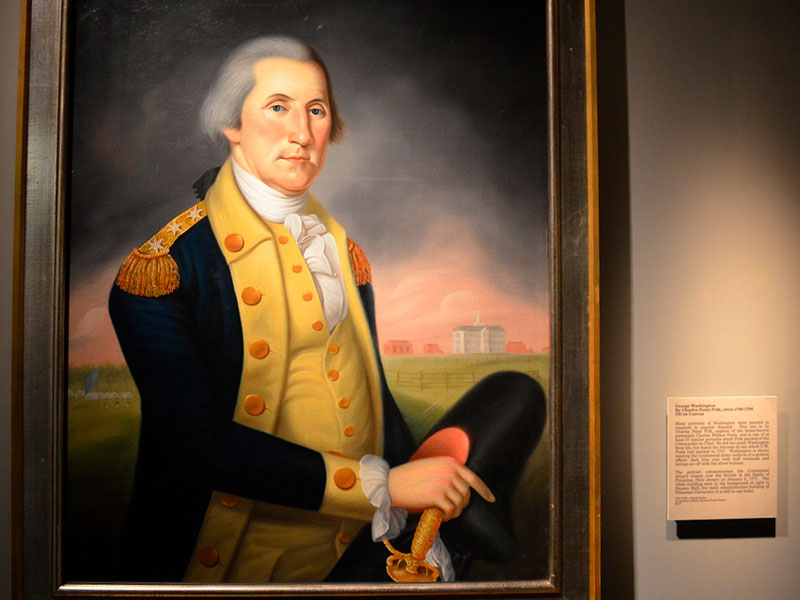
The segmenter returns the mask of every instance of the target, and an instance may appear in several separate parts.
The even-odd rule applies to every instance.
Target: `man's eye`
[[[288,110],[284,107],[280,105],[273,105],[268,109],[274,112],[280,112]]]
[[[314,116],[323,116],[325,113],[323,109],[319,108],[312,108],[311,110],[310,108],[310,113]]]

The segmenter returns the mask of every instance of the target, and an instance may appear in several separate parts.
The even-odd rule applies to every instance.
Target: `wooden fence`
[[[401,387],[412,387],[421,390],[435,388],[447,390],[452,389],[461,389],[469,387],[490,373],[488,372],[465,371],[453,372],[400,371],[399,371],[386,371],[387,381],[390,385]],[[540,373],[533,371],[519,371],[535,378],[541,377]]]

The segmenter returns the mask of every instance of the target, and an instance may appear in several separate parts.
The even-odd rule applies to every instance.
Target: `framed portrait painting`
[[[452,2],[332,0],[30,0],[24,12],[17,257],[13,534],[17,598],[160,596],[284,596],[599,597],[599,474],[594,12],[592,0],[553,0],[470,6]]]

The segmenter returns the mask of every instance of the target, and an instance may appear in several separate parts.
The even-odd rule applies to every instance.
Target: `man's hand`
[[[388,476],[388,487],[392,506],[404,509],[411,513],[417,513],[432,507],[440,508],[444,515],[445,521],[459,516],[470,500],[470,488],[474,489],[479,495],[489,502],[495,502],[495,497],[483,481],[471,470],[450,457],[435,457],[416,460],[403,464],[391,469]]]

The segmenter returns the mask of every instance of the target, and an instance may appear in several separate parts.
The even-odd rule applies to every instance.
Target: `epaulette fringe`
[[[178,238],[206,216],[204,202],[201,201],[177,217],[139,248],[135,248],[124,261],[116,280],[116,285],[125,292],[144,297],[155,298],[174,292],[180,286],[180,273],[176,262],[170,254],[170,248]]]
[[[372,282],[371,268],[364,252],[352,239],[347,238],[348,253],[352,269],[356,279],[357,285],[361,286]]]
[[[172,293],[178,288],[180,281],[178,266],[168,252],[157,256],[144,254],[138,249],[134,249],[123,263],[116,281],[117,286],[124,291],[135,295],[154,298]]]

